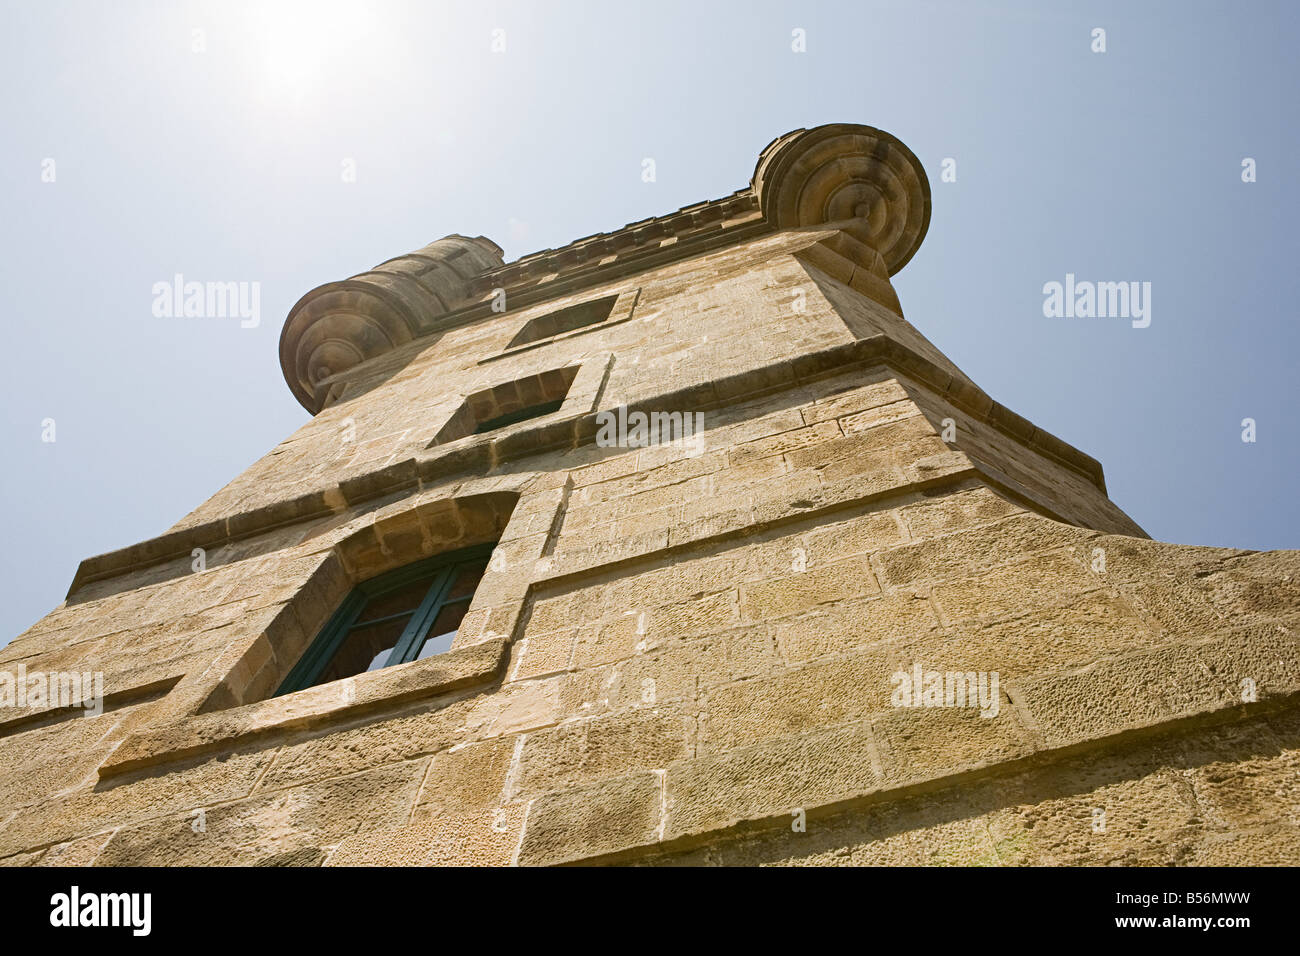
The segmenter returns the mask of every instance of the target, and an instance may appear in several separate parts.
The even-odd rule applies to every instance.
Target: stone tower
[[[784,134],[764,149],[746,189],[505,264],[492,241],[451,236],[303,296],[285,322],[279,350],[285,379],[313,419],[164,535],[82,562],[64,603],[2,650],[10,701],[0,713],[0,857],[17,864],[710,863],[1300,863],[1299,555],[1154,543],[1108,497],[1099,463],[994,401],[905,319],[890,279],[919,249],[931,215],[925,169],[897,138],[871,127],[838,124]],[[54,689],[71,674],[103,675],[97,716]]]

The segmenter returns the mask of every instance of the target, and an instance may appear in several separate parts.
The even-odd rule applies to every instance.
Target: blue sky
[[[1103,461],[1112,498],[1156,539],[1257,549],[1300,547],[1294,492],[1300,457],[1296,410],[1296,176],[1297,5],[1281,3],[719,2],[596,3],[68,2],[8,3],[1,37],[0,254],[6,290],[2,485],[5,500],[3,643],[61,601],[80,559],[159,534],[306,420],[277,367],[278,327],[300,294],[451,233],[489,236],[512,258],[744,187],[761,148],[783,131],[830,122],[863,122],[897,134],[926,165],[935,196],[927,241],[895,282],[908,318],[997,400]],[[1086,280],[1151,282],[1151,324],[1043,317],[1043,285],[1069,273]],[[260,282],[262,320],[156,318],[151,287],[179,272],[194,280]],[[1256,160],[1258,182],[1241,182],[1242,158]],[[957,182],[940,182],[941,163],[956,159]],[[1257,441],[1240,440],[1245,417],[1257,420]],[[1091,51],[1095,27],[1106,29],[1106,53]],[[641,181],[645,157],[656,160],[657,181]],[[791,50],[792,30],[806,31],[806,53]],[[491,51],[492,30],[505,30],[505,52]],[[55,442],[42,441],[44,420],[55,420]]]

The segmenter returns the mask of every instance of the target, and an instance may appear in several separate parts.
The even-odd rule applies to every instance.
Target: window
[[[512,348],[599,323],[608,319],[618,298],[617,294],[563,308],[529,320],[509,343],[506,348]]]
[[[372,578],[352,590],[278,689],[276,696],[378,669],[432,656],[449,650],[495,545],[487,544],[424,560]]]
[[[525,407],[515,411],[502,414],[486,420],[478,424],[474,433],[479,434],[489,432],[522,421],[559,411],[563,404],[563,398],[552,401]]]
[[[481,390],[467,397],[460,407],[439,431],[430,446],[444,444],[474,434],[483,434],[523,421],[560,411],[580,367],[575,365],[567,368],[550,370]]]

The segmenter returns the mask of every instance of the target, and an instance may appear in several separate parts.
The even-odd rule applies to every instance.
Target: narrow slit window
[[[418,562],[365,581],[350,592],[276,692],[276,696],[448,651],[488,563],[493,545],[487,544]]]

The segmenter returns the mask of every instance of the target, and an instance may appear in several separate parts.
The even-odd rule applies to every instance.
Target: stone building
[[[2,650],[0,669],[48,691],[10,697],[0,717],[0,857],[13,864],[554,864],[577,862],[887,864],[1300,863],[1299,554],[1155,543],[1108,498],[1099,463],[990,398],[904,318],[890,279],[916,253],[929,224],[931,194],[923,166],[897,138],[866,126],[832,125],[785,134],[764,149],[746,189],[506,264],[492,241],[451,236],[303,296],[285,322],[280,347],[285,379],[313,419],[165,534],[82,562],[64,603]],[[70,673],[103,675],[98,716],[54,690]]]

